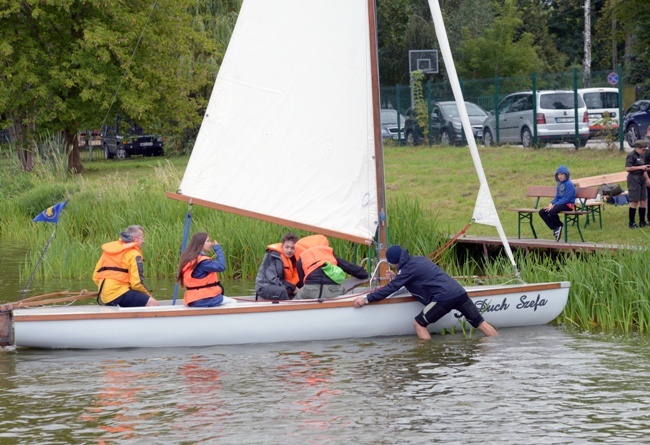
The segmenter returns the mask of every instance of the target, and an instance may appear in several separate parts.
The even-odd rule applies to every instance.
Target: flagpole
[[[27,293],[34,279],[37,270],[42,261],[49,246],[55,234],[58,227],[58,223],[56,223],[55,228],[46,244],[42,253],[27,282],[20,294],[20,299],[23,299]]]
[[[55,234],[58,227],[58,222],[62,212],[69,200],[67,200],[48,208],[35,217],[32,221],[37,222],[55,223],[55,228],[46,244],[40,257],[30,276],[20,294],[20,299],[23,299],[33,282],[36,272],[44,257]]]

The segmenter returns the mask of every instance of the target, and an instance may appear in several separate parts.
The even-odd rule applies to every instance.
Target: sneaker
[[[638,227],[635,222],[631,222],[630,224],[629,222],[629,228],[632,229],[637,229]]]
[[[563,227],[564,226],[559,226],[554,232],[555,237],[555,241],[558,242],[560,241],[562,233]]]
[[[642,221],[640,222],[638,227],[641,228],[647,227],[645,226],[647,225],[646,222]]]

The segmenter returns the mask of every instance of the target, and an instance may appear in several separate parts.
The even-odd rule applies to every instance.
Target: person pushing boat
[[[426,307],[416,316],[413,324],[417,335],[421,339],[430,339],[431,336],[427,328],[428,324],[434,323],[452,310],[458,310],[473,327],[481,331],[487,336],[497,336],[498,333],[494,327],[485,321],[463,287],[428,258],[420,256],[410,256],[408,250],[404,249],[399,245],[393,245],[385,252],[388,263],[398,268],[397,274],[389,270],[388,277],[391,281],[385,286],[365,296],[360,296],[355,299],[354,304],[356,308],[360,308],[367,304],[381,300],[389,296],[404,287],[419,301]]]

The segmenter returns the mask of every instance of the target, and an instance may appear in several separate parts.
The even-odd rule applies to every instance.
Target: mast
[[[368,9],[370,60],[372,91],[374,141],[375,149],[375,160],[377,193],[378,223],[377,248],[380,259],[385,259],[385,253],[387,246],[386,198],[385,193],[383,147],[381,134],[379,78],[378,67],[377,31],[376,20],[376,9],[375,0],[368,0]],[[380,276],[384,277],[387,267],[383,262],[379,270]]]

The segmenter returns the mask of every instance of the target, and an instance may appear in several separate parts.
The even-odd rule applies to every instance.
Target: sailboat
[[[379,112],[379,89],[374,0],[244,0],[228,49],[218,75],[192,154],[177,192],[166,194],[170,198],[375,247],[380,254],[387,247],[385,194]],[[127,308],[87,305],[17,309],[12,311],[15,346],[43,348],[71,348],[182,347],[414,335],[413,319],[422,309],[421,304],[403,290],[386,299],[357,310],[353,306],[354,294],[320,302],[310,300],[278,302],[241,301],[215,308],[191,308],[164,300],[159,307]],[[466,287],[469,295],[489,323],[498,328],[547,324],[562,312],[569,294],[569,282]],[[481,185],[473,217],[476,222],[495,226],[504,243],[511,262],[516,266],[487,185],[454,68],[437,0],[430,1],[440,44]],[[451,313],[428,328],[433,332],[463,329],[466,325],[460,314]]]

